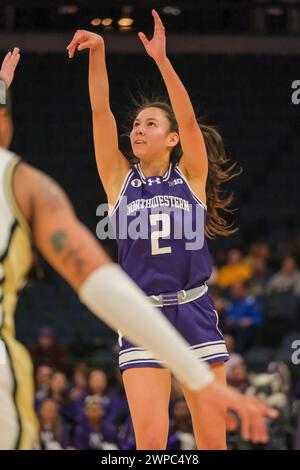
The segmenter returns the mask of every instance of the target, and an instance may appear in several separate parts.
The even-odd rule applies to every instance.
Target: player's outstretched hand
[[[103,38],[99,35],[85,30],[77,30],[67,48],[69,58],[73,58],[76,50],[81,51],[86,49],[95,50],[104,46],[104,42]]]
[[[163,24],[156,10],[152,10],[152,15],[154,19],[154,31],[152,39],[148,40],[146,36],[143,32],[139,32],[138,35],[145,48],[146,51],[150,57],[151,57],[157,62],[164,60],[166,57],[166,42],[165,29]]]
[[[18,63],[20,59],[20,52],[19,48],[15,47],[12,52],[10,51],[7,53],[2,63],[0,71],[0,79],[4,81],[8,89],[13,80],[15,71]]]
[[[253,396],[242,395],[233,388],[229,386],[225,386],[215,380],[201,391],[201,400],[213,406],[217,409],[219,408],[220,412],[224,413],[224,408],[232,410],[238,414],[241,420],[241,430],[242,438],[247,441],[251,441],[255,443],[266,443],[269,439],[265,418],[274,419],[278,416],[277,410],[270,408],[257,398]]]

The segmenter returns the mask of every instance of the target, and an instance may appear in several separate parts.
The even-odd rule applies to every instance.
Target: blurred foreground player
[[[241,416],[243,437],[258,442],[268,439],[263,417],[275,417],[276,413],[254,398],[244,397],[229,388],[217,383],[212,373],[205,364],[200,363],[188,350],[188,345],[148,302],[141,292],[119,267],[111,261],[88,230],[78,221],[71,205],[63,191],[52,179],[23,162],[13,154],[4,149],[10,145],[12,130],[10,115],[3,107],[0,111],[0,337],[0,449],[31,449],[37,447],[37,428],[33,405],[33,389],[31,361],[26,350],[15,338],[13,317],[17,301],[18,292],[24,284],[27,272],[31,264],[31,243],[35,244],[41,253],[64,278],[68,281],[91,311],[115,330],[120,328],[132,342],[152,350],[171,370],[178,379],[193,390],[201,390],[202,398],[223,412],[224,405],[236,411]],[[20,58],[19,49],[15,49],[6,55],[0,71],[1,86],[9,87],[13,79],[15,69]]]

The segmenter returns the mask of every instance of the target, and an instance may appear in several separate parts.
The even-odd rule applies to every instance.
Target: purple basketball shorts
[[[191,349],[199,360],[203,360],[209,363],[214,363],[229,360],[229,355],[227,351],[222,333],[218,326],[218,315],[216,311],[215,306],[210,294],[207,292],[197,299],[188,303],[171,306],[160,307],[160,309],[166,317],[189,344]],[[120,331],[119,340],[120,347],[119,360],[119,365],[122,372],[128,368],[147,367],[155,367],[159,368],[163,367],[151,352],[139,347],[136,347],[125,338]]]

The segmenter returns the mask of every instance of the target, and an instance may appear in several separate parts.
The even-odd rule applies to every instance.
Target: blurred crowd
[[[135,443],[132,425],[126,398],[122,383],[121,373],[117,370],[114,379],[114,384],[109,387],[106,373],[100,369],[90,369],[84,364],[77,364],[69,380],[66,374],[47,365],[41,365],[37,367],[35,376],[36,382],[35,408],[40,424],[40,444],[42,449],[47,450],[75,449],[80,450],[135,450]],[[191,420],[186,403],[181,394],[180,389],[174,381],[170,406],[171,424],[168,445],[168,449],[195,449],[195,444],[192,432]]]
[[[224,251],[215,253],[213,257],[214,264],[213,273],[209,281],[210,291],[214,298],[219,317],[218,327],[222,330],[231,359],[226,363],[227,381],[242,393],[255,395],[279,410],[279,418],[269,423],[270,441],[267,445],[260,446],[245,442],[240,437],[239,418],[228,411],[227,417],[228,449],[300,449],[300,366],[292,361],[293,341],[298,338],[300,346],[300,272],[298,266],[298,255],[300,251],[297,243],[287,244],[275,253],[264,243],[254,243],[246,254],[239,249],[230,249],[224,256]],[[81,363],[69,363],[72,352],[59,344],[51,327],[41,328],[36,344],[32,346],[31,352],[35,368],[35,380],[36,384],[35,407],[40,423],[40,440],[42,449],[135,449],[133,430],[121,375],[114,365],[105,369],[101,366],[91,368],[87,357]],[[195,449],[190,414],[178,383],[174,379],[170,406],[171,422],[167,449]]]

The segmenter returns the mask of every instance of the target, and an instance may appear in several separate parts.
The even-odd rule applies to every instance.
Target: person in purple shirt
[[[235,341],[237,353],[242,354],[252,345],[258,327],[262,324],[263,318],[262,311],[258,302],[254,296],[248,295],[247,289],[244,283],[240,282],[237,282],[232,285],[231,292],[231,301],[224,313],[224,319],[227,329],[233,334]]]
[[[69,396],[73,413],[74,419],[77,425],[84,417],[84,406],[85,398],[89,395],[88,386],[88,376],[89,368],[83,363],[79,363],[75,368],[73,374],[73,385],[69,393]]]
[[[120,450],[134,450],[136,449],[136,445],[134,431],[131,416],[129,415],[122,425],[119,426],[118,431],[118,445]]]
[[[103,420],[103,409],[100,396],[90,395],[86,397],[85,404],[85,420],[75,428],[75,434],[74,442],[76,450],[100,450],[109,449],[114,450],[118,449],[115,443],[117,442],[116,429],[111,424],[107,423]]]
[[[125,392],[123,383],[122,376],[118,368],[115,375],[116,380],[116,384],[109,390],[107,395],[109,399],[109,403],[106,411],[106,421],[111,422],[114,426],[118,427],[125,422],[129,415],[129,408]]]
[[[35,387],[36,385],[35,394],[35,399],[34,406],[36,413],[37,413],[41,404],[45,399],[49,397],[51,378],[53,373],[53,369],[46,365],[41,365],[36,369],[35,376]]]

